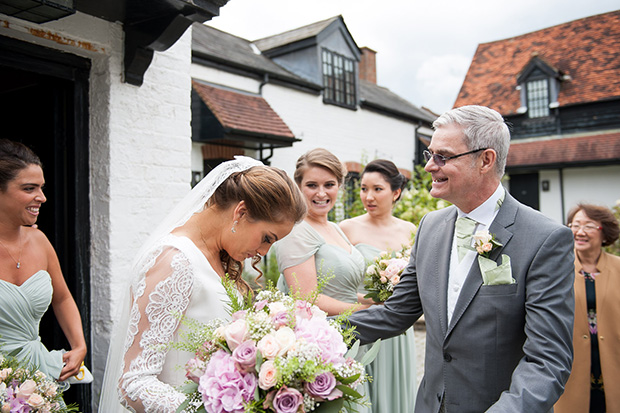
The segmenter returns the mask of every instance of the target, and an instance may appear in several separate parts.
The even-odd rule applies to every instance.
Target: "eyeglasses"
[[[598,230],[602,230],[602,227],[589,224],[587,225],[582,225],[576,224],[570,223],[572,224],[568,224],[568,227],[572,229],[573,232],[578,232],[581,230],[588,233],[592,233]]]
[[[426,150],[423,153],[424,158],[427,163],[432,157],[435,164],[439,167],[443,167],[447,161],[453,159],[463,156],[471,154],[488,149],[487,147],[478,149],[463,153],[452,156],[447,157],[443,155],[431,153],[430,151]]]

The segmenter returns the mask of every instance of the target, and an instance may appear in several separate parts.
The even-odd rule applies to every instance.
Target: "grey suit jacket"
[[[452,207],[427,214],[420,223],[410,261],[391,297],[382,305],[354,313],[349,319],[355,325],[363,343],[403,333],[424,313],[426,325],[425,373],[418,392],[415,411],[421,413],[439,412],[443,397],[447,413],[512,412],[552,412],[552,406],[562,393],[570,372],[572,360],[573,300],[573,237],[569,229],[554,222],[507,195],[489,230],[503,246],[491,252],[490,258],[501,264],[501,254],[510,256],[513,277],[517,283],[506,285],[483,285],[477,259],[473,264],[461,291],[450,324],[447,323],[447,288],[451,247],[457,211]]]

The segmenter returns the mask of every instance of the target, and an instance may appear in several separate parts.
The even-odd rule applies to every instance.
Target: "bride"
[[[162,223],[138,253],[133,269],[129,298],[111,341],[99,410],[106,413],[125,410],[120,405],[133,412],[174,412],[186,397],[174,387],[184,382],[184,365],[193,355],[166,346],[179,339],[180,322],[179,314],[204,322],[216,318],[228,318],[224,302],[227,296],[220,280],[227,274],[236,284],[240,292],[247,293],[250,289],[241,277],[242,261],[251,257],[256,264],[267,252],[272,244],[288,234],[295,223],[302,220],[306,212],[305,203],[297,187],[283,171],[265,166],[252,158],[238,157],[233,161],[225,162],[217,167],[200,182]]]

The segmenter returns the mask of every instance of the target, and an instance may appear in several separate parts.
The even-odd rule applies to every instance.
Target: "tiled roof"
[[[521,142],[512,140],[507,159],[507,168],[513,168],[531,166],[567,164],[580,164],[597,163],[620,162],[620,132],[593,135],[552,139],[543,139]]]
[[[359,78],[359,91],[361,104],[372,108],[385,110],[392,113],[407,117],[412,117],[432,123],[437,117],[430,112],[416,106],[392,92],[388,89],[377,85],[371,82]]]
[[[343,17],[339,16],[336,16],[334,17],[305,26],[291,30],[275,35],[259,39],[253,42],[261,51],[266,51],[312,37],[316,36],[333,22]]]
[[[192,86],[223,127],[241,133],[263,134],[291,139],[295,138],[290,129],[265,100],[260,96],[242,93],[207,85],[193,80]]]
[[[203,57],[216,62],[241,68],[261,74],[266,73],[277,78],[283,79],[295,83],[313,86],[317,89],[321,89],[321,85],[316,85],[288,71],[274,62],[269,57],[256,52],[252,49],[251,42],[247,40],[205,25],[194,23],[192,30],[192,52],[199,57]]]
[[[514,114],[521,105],[519,92],[515,89],[517,85],[517,77],[534,56],[538,57],[571,78],[562,82],[558,100],[560,106],[579,103],[587,103],[620,96],[620,10],[577,20],[507,39],[479,45],[473,59],[454,106],[473,104],[489,106],[497,110],[504,115]]]

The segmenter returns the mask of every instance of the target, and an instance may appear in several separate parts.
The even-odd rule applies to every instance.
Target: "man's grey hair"
[[[468,150],[474,150],[482,148],[489,148],[494,150],[497,154],[496,171],[500,178],[504,175],[507,156],[510,143],[510,133],[509,129],[501,115],[496,111],[487,107],[474,105],[469,105],[453,109],[444,113],[433,122],[433,128],[436,129],[452,124],[458,126],[463,130],[465,137],[465,143]]]

